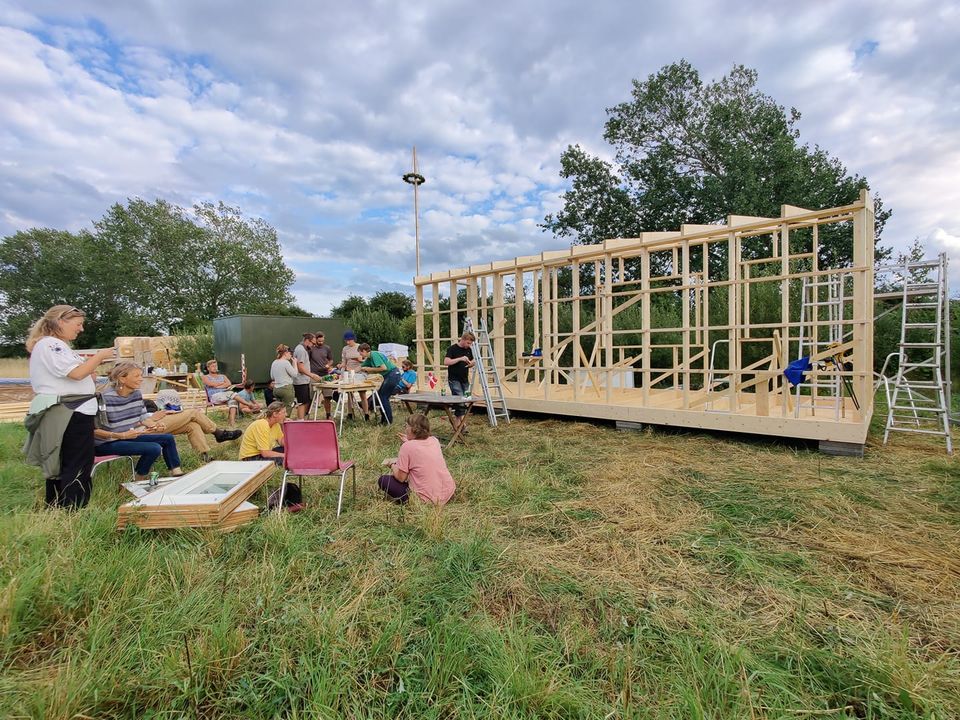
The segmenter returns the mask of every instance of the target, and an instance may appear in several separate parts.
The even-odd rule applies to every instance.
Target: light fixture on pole
[[[416,267],[416,275],[419,276],[420,272],[420,250],[419,227],[418,192],[419,186],[425,182],[425,178],[418,172],[416,149],[414,145],[413,150],[413,171],[403,175],[403,181],[409,184],[413,185],[414,193],[415,225],[415,245]]]

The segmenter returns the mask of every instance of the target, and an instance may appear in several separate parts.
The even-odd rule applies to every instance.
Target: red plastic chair
[[[278,508],[282,509],[288,476],[340,476],[340,483],[337,510],[337,518],[341,514],[346,472],[351,469],[353,474],[353,497],[356,493],[355,465],[353,461],[341,461],[335,421],[330,420],[312,421],[311,420],[283,422],[284,444],[284,474],[281,487]]]

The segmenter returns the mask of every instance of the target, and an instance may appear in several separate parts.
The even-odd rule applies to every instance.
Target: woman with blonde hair
[[[70,508],[84,507],[89,501],[92,490],[91,474],[94,460],[94,427],[97,410],[95,376],[98,365],[114,356],[113,348],[103,349],[86,358],[80,356],[69,346],[84,329],[85,312],[71,305],[55,305],[31,326],[25,345],[30,356],[29,367],[31,385],[35,395],[25,422],[29,433],[26,449],[27,462],[41,467],[46,478],[45,500],[48,505]]]
[[[140,456],[136,466],[137,480],[145,480],[156,459],[162,455],[171,475],[176,477],[184,474],[174,436],[166,431],[166,424],[147,413],[140,390],[143,377],[142,369],[133,363],[123,362],[115,366],[109,376],[111,386],[103,391],[102,396],[106,411],[107,421],[95,430],[96,455]]]
[[[379,478],[378,485],[395,503],[406,503],[411,488],[420,500],[439,505],[445,505],[455,492],[456,485],[447,467],[438,438],[430,434],[429,418],[421,414],[412,414],[407,418],[404,431],[398,435],[402,443],[398,457],[385,460],[383,464],[390,467],[391,472]]]

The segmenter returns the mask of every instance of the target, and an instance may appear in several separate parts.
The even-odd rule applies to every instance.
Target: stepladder
[[[476,328],[469,316],[464,322],[464,332],[474,333],[476,339],[471,347],[474,363],[470,385],[473,387],[478,384],[482,393],[490,426],[497,427],[499,421],[510,422],[509,410],[504,396],[501,376],[495,359],[493,345],[484,320],[481,318]]]
[[[886,445],[891,432],[906,432],[944,436],[947,452],[952,454],[952,440],[950,428],[949,379],[947,364],[949,360],[949,303],[947,287],[947,257],[942,253],[937,259],[905,263],[898,270],[902,278],[902,315],[900,340],[897,355],[897,370],[890,396],[884,439]]]

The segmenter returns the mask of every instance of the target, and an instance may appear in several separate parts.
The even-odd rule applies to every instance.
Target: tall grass
[[[959,466],[934,441],[902,435],[886,448],[871,440],[865,460],[824,457],[802,445],[668,432],[616,433],[610,426],[523,419],[493,431],[476,419],[467,445],[447,453],[459,490],[444,510],[387,505],[371,488],[382,458],[395,453],[394,431],[361,424],[345,429],[342,453],[360,465],[361,492],[336,521],[334,482],[311,478],[303,484],[310,508],[297,516],[267,517],[227,535],[195,531],[114,531],[120,469],[104,469],[89,508],[74,514],[40,510],[38,474],[19,463],[20,428],[0,425],[0,716],[47,718],[457,718],[951,718],[960,716],[960,567],[957,556]],[[215,449],[219,458],[236,452],[233,443]],[[184,446],[187,468],[199,460]]]

